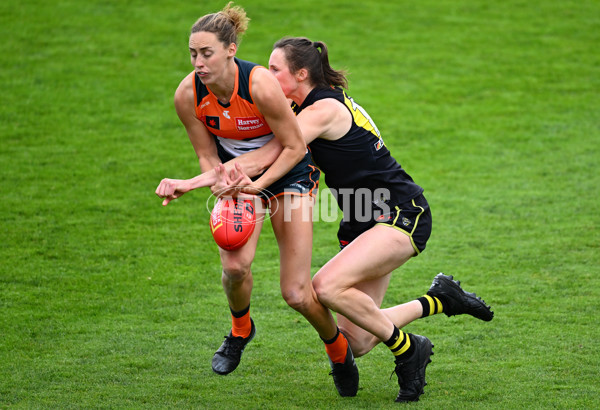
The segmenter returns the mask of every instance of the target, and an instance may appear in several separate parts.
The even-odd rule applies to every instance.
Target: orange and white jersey
[[[253,102],[252,95],[252,76],[255,70],[260,65],[235,58],[237,73],[233,93],[229,102],[225,104],[221,103],[217,98],[201,81],[197,75],[194,76],[195,114],[206,126],[209,131],[216,136],[219,143],[227,152],[234,156],[238,156],[261,147],[273,138],[273,134],[264,117]]]

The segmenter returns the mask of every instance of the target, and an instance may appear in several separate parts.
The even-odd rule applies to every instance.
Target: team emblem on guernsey
[[[411,220],[405,217],[403,217],[402,220],[403,225],[405,226],[409,226],[412,222]]]
[[[205,122],[208,127],[219,130],[220,128],[220,124],[219,117],[217,116],[206,116],[206,118]]]

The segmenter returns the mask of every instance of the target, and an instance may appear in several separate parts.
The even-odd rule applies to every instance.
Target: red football
[[[215,241],[220,247],[226,250],[235,250],[243,246],[249,239],[254,229],[256,221],[255,209],[252,200],[248,199],[219,198],[211,213],[210,220],[210,225],[212,234]]]

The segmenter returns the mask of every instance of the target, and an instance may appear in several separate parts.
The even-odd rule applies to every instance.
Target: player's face
[[[212,84],[216,83],[226,70],[227,63],[229,62],[229,57],[235,56],[236,47],[233,43],[227,47],[219,41],[215,33],[201,31],[201,32],[192,33],[189,39],[189,47],[191,62],[194,67],[196,72],[200,79],[204,84]]]
[[[289,70],[283,49],[277,47],[271,54],[269,61],[269,70],[276,78],[279,82],[282,89],[286,97],[290,98],[297,87],[297,82],[295,77]]]

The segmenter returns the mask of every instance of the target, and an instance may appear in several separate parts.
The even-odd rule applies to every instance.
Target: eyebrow
[[[206,47],[201,47],[199,50],[199,51],[203,51],[211,49],[211,46],[204,46]],[[196,49],[191,47],[189,47],[189,50],[192,51],[196,51]]]

